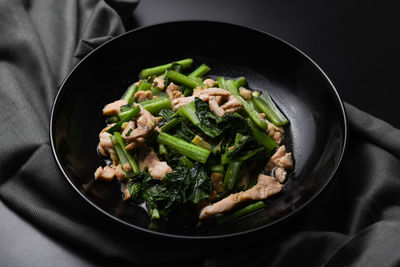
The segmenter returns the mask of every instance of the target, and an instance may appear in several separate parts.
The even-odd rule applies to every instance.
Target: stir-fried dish
[[[206,75],[212,69],[204,63],[190,73],[192,58],[141,70],[139,81],[130,86],[121,99],[104,106],[103,113],[107,118],[107,126],[100,132],[98,150],[101,155],[111,159],[106,167],[98,167],[94,174],[96,180],[110,181],[115,180],[120,181],[124,200],[144,206],[152,220],[195,217],[199,220],[216,217],[218,222],[224,222],[252,212],[265,206],[263,200],[280,192],[289,172],[293,169],[292,155],[288,152],[283,144],[284,134],[283,126],[290,122],[280,111],[267,93],[245,88],[247,83],[245,77],[234,79],[224,77],[212,78]]]

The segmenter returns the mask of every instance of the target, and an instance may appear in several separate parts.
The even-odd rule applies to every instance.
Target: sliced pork
[[[161,180],[165,175],[171,172],[172,172],[172,168],[164,161],[160,161],[157,156],[157,155],[153,149],[144,145],[140,148],[138,161],[139,169],[142,171],[147,169],[150,174],[153,178],[157,180]]]
[[[241,203],[253,200],[262,200],[280,192],[282,190],[283,186],[272,177],[263,174],[259,174],[257,184],[248,190],[229,195],[229,196],[217,202],[207,206],[203,208],[200,212],[199,219],[205,219],[213,215],[224,213],[232,209]]]
[[[107,116],[114,115],[116,115],[120,113],[120,110],[121,106],[127,105],[129,103],[125,100],[118,100],[116,101],[106,105],[103,109],[103,114]]]

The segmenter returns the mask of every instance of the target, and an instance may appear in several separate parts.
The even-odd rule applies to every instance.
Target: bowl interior
[[[106,214],[134,228],[162,234],[184,236],[203,236],[210,237],[239,234],[265,227],[277,222],[300,209],[319,193],[330,180],[340,161],[344,148],[346,137],[346,127],[345,116],[342,104],[333,86],[321,70],[310,60],[299,51],[282,41],[267,34],[239,26],[222,23],[208,22],[176,22],[148,27],[130,32],[107,43],[86,57],[71,73],[64,82],[56,99],[52,112],[51,133],[53,150],[60,167],[66,177],[77,191],[87,200]],[[219,75],[235,77],[246,76],[250,89],[267,90],[278,105],[291,122],[287,130],[286,142],[295,159],[295,170],[281,193],[267,201],[267,207],[261,211],[237,221],[218,227],[214,226],[200,227],[184,227],[174,224],[159,225],[157,230],[150,230],[153,226],[144,210],[123,202],[120,189],[117,183],[94,182],[93,173],[98,166],[103,164],[102,159],[96,152],[98,141],[98,134],[105,126],[105,119],[102,115],[102,108],[108,103],[119,99],[129,85],[138,80],[138,74],[142,68],[162,64],[187,57],[193,58],[196,65],[207,63],[212,69],[210,75]]]

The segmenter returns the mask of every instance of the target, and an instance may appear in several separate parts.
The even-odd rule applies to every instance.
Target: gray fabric
[[[34,1],[0,0],[0,101],[2,108],[0,115],[1,134],[0,159],[0,198],[7,205],[45,233],[74,251],[97,259],[99,265],[114,265],[118,263],[143,264],[172,263],[177,264],[215,266],[238,266],[247,265],[262,266],[303,265],[310,266],[373,265],[383,264],[387,266],[399,265],[400,254],[396,253],[400,243],[400,131],[346,103],[350,131],[348,148],[338,173],[325,191],[303,212],[282,226],[281,235],[277,236],[265,231],[251,239],[231,241],[227,243],[214,243],[182,242],[152,239],[133,232],[102,216],[75,193],[62,176],[53,158],[49,142],[49,118],[51,106],[59,85],[70,70],[84,55],[103,42],[125,31],[123,23],[129,19],[138,1],[98,1],[92,0]]]

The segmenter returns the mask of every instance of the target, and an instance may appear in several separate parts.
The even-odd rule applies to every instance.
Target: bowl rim
[[[323,191],[333,178],[342,160],[347,145],[348,135],[348,126],[346,110],[342,100],[338,92],[332,82],[327,75],[318,64],[302,51],[288,42],[272,34],[254,27],[245,26],[238,24],[212,20],[174,20],[176,21],[163,22],[136,28],[128,31],[108,40],[91,51],[75,65],[62,82],[54,99],[51,110],[49,131],[52,153],[59,169],[68,182],[81,197],[97,210],[131,229],[151,235],[169,238],[186,240],[190,239],[199,240],[219,240],[228,238],[241,236],[259,231],[267,228],[296,215],[313,201]],[[343,133],[343,144],[341,148],[340,154],[336,163],[322,187],[300,206],[295,210],[273,221],[258,227],[238,232],[218,235],[206,235],[202,236],[190,235],[183,235],[160,232],[134,225],[107,212],[86,197],[74,184],[68,176],[58,158],[55,146],[55,141],[53,137],[54,131],[54,117],[57,112],[59,101],[65,89],[64,85],[79,66],[92,55],[115,40],[119,39],[138,31],[143,31],[165,25],[179,24],[192,23],[220,24],[252,31],[263,34],[280,42],[297,52],[307,60],[313,64],[328,82],[335,96],[340,108],[344,132]]]

